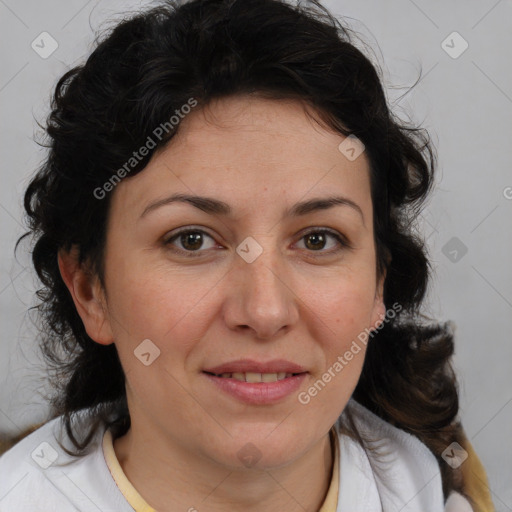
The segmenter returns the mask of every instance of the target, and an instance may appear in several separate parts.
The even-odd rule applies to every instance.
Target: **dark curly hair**
[[[99,201],[94,193],[142,146],[153,131],[193,97],[201,108],[215,98],[252,93],[268,99],[297,99],[310,106],[328,126],[345,135],[355,134],[364,144],[371,170],[371,188],[378,277],[385,272],[384,305],[400,304],[402,309],[371,337],[354,399],[388,422],[420,438],[440,461],[445,496],[453,489],[464,492],[461,474],[443,462],[440,454],[452,441],[460,441],[464,431],[457,417],[459,407],[457,382],[450,361],[455,349],[450,325],[431,323],[420,311],[431,271],[425,246],[414,225],[433,184],[437,158],[427,131],[402,122],[389,110],[377,68],[354,43],[354,34],[315,0],[306,5],[293,6],[282,0],[195,0],[185,3],[168,1],[117,23],[98,44],[85,63],[68,71],[57,83],[47,124],[49,154],[28,186],[24,201],[30,232],[34,239],[33,263],[43,286],[38,292],[38,309],[44,325],[41,347],[54,381],[55,393],[51,398],[52,417],[61,416],[79,455],[83,454],[101,421],[123,434],[131,425],[126,400],[124,374],[114,344],[103,346],[90,339],[58,269],[57,252],[77,247],[80,262],[88,264],[104,284],[103,260],[110,195]],[[167,132],[132,169],[130,176],[142,171],[154,153],[172,138],[179,128]],[[93,420],[84,439],[79,439],[73,422],[85,408]]]

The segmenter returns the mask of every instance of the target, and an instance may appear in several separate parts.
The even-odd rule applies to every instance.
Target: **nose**
[[[298,321],[299,317],[298,303],[299,299],[293,290],[293,286],[281,256],[267,247],[255,261],[249,263],[237,255],[230,273],[230,289],[224,305],[224,319],[229,328],[240,332],[250,330],[253,337],[262,340],[268,340],[286,332]]]

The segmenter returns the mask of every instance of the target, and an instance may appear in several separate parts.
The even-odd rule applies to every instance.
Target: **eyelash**
[[[350,249],[352,247],[346,238],[337,232],[326,228],[313,228],[301,236],[299,240],[302,240],[312,234],[326,234],[331,236],[339,243],[340,247],[336,249],[327,251],[307,251],[313,253],[318,252],[318,254],[311,254],[315,257],[320,257],[334,254],[344,249]],[[213,240],[215,239],[205,231],[199,228],[195,229],[188,227],[179,231],[164,241],[164,245],[170,248],[173,252],[184,255],[186,257],[197,257],[202,256],[202,253],[206,250],[189,251],[170,247],[173,241],[179,238],[181,235],[189,233],[200,233],[209,237]]]

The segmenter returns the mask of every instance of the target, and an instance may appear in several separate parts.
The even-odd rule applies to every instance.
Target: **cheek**
[[[327,426],[335,421],[350,398],[359,380],[363,366],[368,338],[371,314],[373,306],[373,291],[371,287],[364,289],[341,282],[339,286],[329,288],[311,298],[309,303],[317,319],[318,332],[314,335],[321,346],[323,364],[317,370],[306,388],[297,396],[301,413],[307,421],[317,422],[320,415]]]
[[[371,278],[363,281],[350,277],[342,277],[331,281],[313,294],[311,290],[303,292],[308,294],[307,304],[327,327],[331,335],[331,344],[342,344],[351,336],[355,336],[366,328],[370,326],[375,302],[375,285]]]
[[[178,371],[187,355],[205,334],[213,313],[215,289],[223,283],[214,272],[204,273],[199,276],[187,268],[173,269],[162,265],[146,267],[141,262],[131,265],[126,261],[119,261],[120,274],[117,279],[111,281],[109,289],[109,311],[112,315],[114,323],[113,329],[119,352],[126,354],[124,358],[127,364],[133,364],[133,352],[143,340],[150,339],[159,349],[161,359]]]
[[[310,296],[309,302],[312,312],[317,317],[316,324],[319,330],[314,335],[322,346],[323,358],[323,365],[316,376],[317,385],[307,393],[312,398],[318,396],[315,400],[318,406],[328,407],[328,403],[338,403],[342,405],[348,400],[359,379],[363,364],[369,335],[374,304],[375,287],[371,287],[371,280],[362,284],[360,280],[346,278],[339,280],[335,286],[324,287],[321,293]]]

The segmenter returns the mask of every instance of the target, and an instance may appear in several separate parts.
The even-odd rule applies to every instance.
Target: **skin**
[[[299,101],[274,101],[253,96],[218,99],[206,109],[195,109],[181,122],[177,136],[162,150],[157,152],[143,172],[122,181],[112,192],[105,257],[105,288],[77,262],[75,251],[59,254],[59,267],[90,337],[100,344],[115,343],[126,377],[131,429],[114,443],[115,452],[128,479],[150,505],[160,511],[188,510],[209,511],[233,510],[258,511],[317,511],[322,504],[330,483],[332,462],[328,432],[346,405],[360,377],[365,348],[305,406],[299,403],[296,392],[274,405],[247,405],[218,390],[204,375],[201,370],[242,357],[265,361],[280,357],[304,366],[309,373],[299,391],[306,391],[342,355],[365,328],[373,329],[385,315],[382,293],[385,275],[377,279],[368,160],[365,154],[350,162],[337,148],[345,137],[310,119]],[[213,197],[231,205],[233,216],[211,215],[183,202],[158,207],[140,218],[148,204],[177,192]],[[298,217],[283,217],[285,210],[297,202],[340,194],[357,204],[363,214],[344,204]],[[178,228],[186,226],[206,231],[194,258],[173,252],[190,248],[182,236],[165,245]],[[250,264],[235,252],[247,236],[254,238],[264,251]],[[144,339],[151,339],[161,354],[147,367],[133,353]],[[320,244],[304,232],[327,227],[346,237],[351,247],[343,247],[330,235]],[[246,468],[236,453],[251,442],[262,456],[254,466]]]

